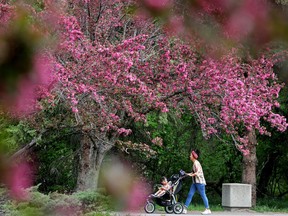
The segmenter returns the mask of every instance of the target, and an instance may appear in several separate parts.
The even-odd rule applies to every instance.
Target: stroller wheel
[[[173,212],[173,205],[169,205],[171,206],[165,206],[165,212],[169,214],[172,214]]]
[[[182,204],[178,202],[179,203],[174,204],[173,207],[173,212],[176,214],[181,214],[182,213],[184,208]]]
[[[155,207],[154,203],[150,202],[147,202],[144,208],[145,212],[148,213],[153,213],[155,211]]]

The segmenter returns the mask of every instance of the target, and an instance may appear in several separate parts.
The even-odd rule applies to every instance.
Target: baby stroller
[[[152,213],[155,211],[156,205],[163,206],[165,210],[166,213],[170,214],[174,213],[177,214],[181,214],[184,208],[184,207],[181,203],[177,201],[175,196],[179,193],[182,187],[182,179],[187,176],[186,175],[185,173],[182,169],[179,173],[180,174],[174,174],[167,180],[172,182],[171,187],[163,196],[159,197],[154,197],[152,194],[147,198],[145,207],[144,208],[146,213]]]

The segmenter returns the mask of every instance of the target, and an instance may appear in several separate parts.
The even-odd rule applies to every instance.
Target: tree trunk
[[[253,185],[252,186],[252,205],[253,207],[256,206],[256,167],[257,163],[256,148],[257,142],[256,137],[255,130],[253,130],[248,133],[249,140],[249,144],[248,145],[250,153],[248,155],[244,155],[243,158],[243,166],[242,179],[242,183],[249,184]]]
[[[99,140],[95,142],[92,138],[87,135],[83,135],[81,142],[80,152],[79,159],[79,164],[76,190],[79,191],[92,190],[96,190],[98,185],[99,173],[103,159],[107,151],[111,149],[112,145],[108,145],[108,147],[102,143],[100,143],[104,141],[99,141]]]

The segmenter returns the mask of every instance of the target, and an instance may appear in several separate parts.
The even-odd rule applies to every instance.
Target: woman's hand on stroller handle
[[[190,173],[185,172],[184,170],[180,170],[180,174],[183,176],[186,176],[190,174]]]

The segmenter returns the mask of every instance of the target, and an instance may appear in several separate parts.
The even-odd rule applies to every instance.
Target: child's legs
[[[196,187],[194,183],[193,183],[190,188],[188,195],[185,202],[185,206],[188,207],[189,206],[196,191]]]
[[[154,192],[154,196],[158,196],[159,197],[165,194],[165,191],[158,190],[155,194]]]
[[[204,203],[205,208],[209,208],[209,204],[208,199],[205,192],[205,186],[206,185],[197,183],[196,186],[197,189]]]

